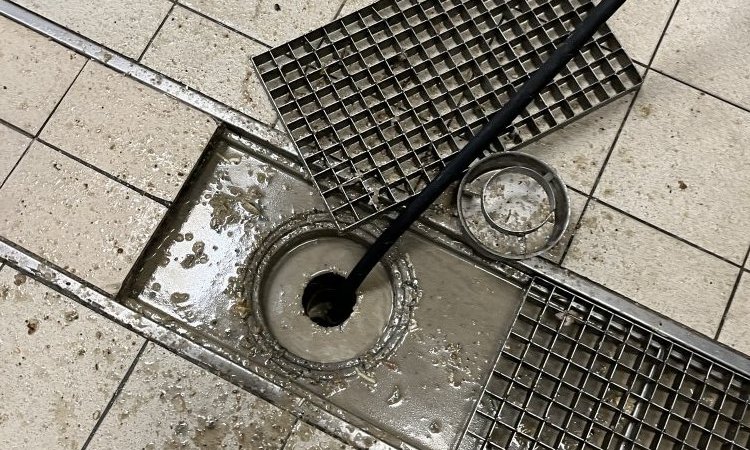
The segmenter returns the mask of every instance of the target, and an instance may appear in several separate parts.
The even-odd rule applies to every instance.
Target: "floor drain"
[[[303,291],[302,304],[305,314],[315,323],[323,327],[334,327],[342,325],[352,314],[356,301],[356,294],[353,292],[342,295],[345,290],[340,287],[346,282],[346,278],[339,274],[328,272],[312,278]]]
[[[406,334],[418,294],[414,276],[406,257],[395,250],[385,257],[356,293],[349,297],[341,297],[337,288],[345,279],[345,270],[353,266],[378,232],[374,227],[365,226],[349,232],[341,232],[326,213],[313,212],[298,215],[277,227],[264,238],[248,263],[243,283],[251,337],[262,351],[270,355],[269,360],[288,373],[315,379],[322,379],[354,375],[357,368],[370,369],[388,357],[399,345]]]
[[[459,449],[622,449],[654,450],[669,449],[716,449],[737,450],[750,448],[750,379],[708,355],[701,354],[604,306],[536,278],[532,284],[485,388]]]

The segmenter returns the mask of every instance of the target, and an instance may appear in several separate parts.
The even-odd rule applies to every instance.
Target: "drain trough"
[[[739,450],[750,448],[750,378],[732,369],[724,363],[659,334],[647,325],[635,322],[596,302],[537,279],[530,285],[517,317],[459,448],[464,449],[637,449],[641,450],[674,449],[706,450],[711,449]]]

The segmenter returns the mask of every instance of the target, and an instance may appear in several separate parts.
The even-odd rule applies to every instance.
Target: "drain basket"
[[[716,449],[737,450],[750,448],[750,378],[705,355],[700,354],[598,304],[554,286],[537,278],[529,289],[511,331],[460,444],[459,449],[668,449]]]

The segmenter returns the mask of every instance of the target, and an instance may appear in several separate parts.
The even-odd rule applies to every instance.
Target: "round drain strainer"
[[[569,203],[565,185],[552,168],[536,158],[517,152],[506,152],[485,158],[471,168],[463,178],[459,187],[457,200],[459,216],[464,234],[476,250],[490,258],[523,259],[538,255],[552,248],[563,236],[569,221]]]
[[[344,278],[376,236],[377,230],[367,224],[349,232],[340,232],[327,213],[310,213],[296,216],[278,227],[265,238],[251,258],[244,281],[245,294],[250,314],[248,319],[252,338],[261,349],[271,355],[270,360],[286,371],[295,375],[321,379],[354,374],[357,367],[367,370],[389,356],[405,336],[418,294],[417,286],[408,260],[396,250],[390,252],[371,273],[352,299],[335,299],[330,297],[332,290],[325,287]]]

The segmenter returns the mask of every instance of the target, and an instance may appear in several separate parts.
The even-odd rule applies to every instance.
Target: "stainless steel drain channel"
[[[460,445],[459,449],[677,449],[747,449],[750,445],[750,379],[713,358],[695,351],[607,308],[540,279],[535,279],[530,285],[518,315]]]
[[[594,5],[591,0],[384,0],[254,58],[260,75],[326,203],[341,228],[351,227],[414,196],[443,169],[449,158],[457,153],[564,39]],[[528,142],[635,88],[641,80],[636,68],[606,25],[557,78],[514,123],[512,130],[497,141],[494,150],[506,150]]]

